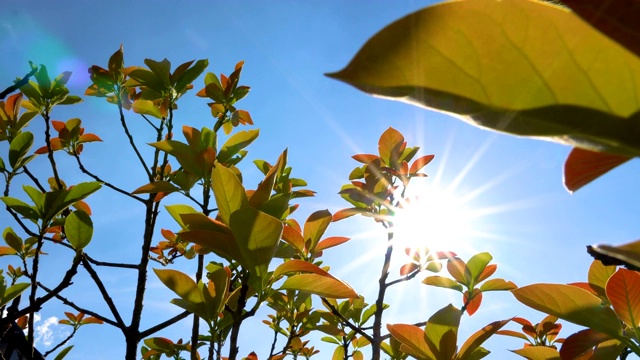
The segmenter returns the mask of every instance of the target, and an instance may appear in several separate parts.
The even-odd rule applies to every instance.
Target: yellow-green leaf
[[[553,284],[532,284],[511,291],[517,299],[524,304],[534,309],[583,326],[591,328],[614,337],[620,337],[621,331],[620,321],[612,309],[602,305],[601,299],[585,290],[571,285]]]
[[[139,114],[145,115],[149,115],[157,118],[161,120],[163,116],[159,107],[155,105],[152,101],[148,100],[138,99],[133,102],[132,107],[133,111]]]
[[[217,156],[218,161],[223,164],[227,162],[241,150],[250,144],[257,138],[259,134],[259,130],[255,129],[256,130],[247,130],[238,132],[232,136],[224,143],[219,152]]]
[[[635,135],[640,122],[640,91],[640,59],[581,20],[577,15],[563,8],[538,1],[465,0],[440,3],[411,14],[386,27],[367,42],[345,69],[329,75],[374,95],[410,102],[438,110],[457,114],[473,124],[518,135],[542,137],[583,148],[631,156],[640,156],[640,138]]]
[[[550,347],[542,346],[531,346],[520,349],[511,351],[521,356],[531,360],[561,360],[559,352],[555,349]]]
[[[248,201],[245,190],[237,176],[228,168],[219,164],[217,164],[212,171],[212,187],[221,218],[224,223],[228,224],[232,213],[249,202]]]
[[[405,324],[388,324],[387,327],[391,335],[401,343],[401,351],[402,351],[418,359],[437,359],[430,349],[425,339],[425,334],[423,330],[417,326]]]
[[[85,212],[81,210],[78,210],[71,213],[65,220],[65,233],[70,244],[77,250],[83,249],[90,243],[93,233],[93,224],[90,216]]]
[[[473,354],[476,350],[480,348],[480,345],[510,321],[510,319],[498,321],[489,324],[473,334],[467,339],[461,347],[457,356],[457,360],[469,360],[473,359]]]
[[[163,284],[183,299],[191,303],[196,304],[204,302],[202,294],[199,290],[194,280],[187,275],[179,271],[170,269],[153,269],[156,274]]]
[[[328,298],[354,298],[358,296],[356,292],[347,284],[333,277],[320,275],[318,274],[311,273],[294,275],[286,279],[280,289],[291,289],[306,292]]]

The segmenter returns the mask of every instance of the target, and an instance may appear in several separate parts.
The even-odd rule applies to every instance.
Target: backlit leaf
[[[611,276],[606,285],[606,294],[613,307],[614,310],[620,319],[631,328],[637,328],[640,324],[640,276],[637,272],[621,268],[616,273]]]
[[[582,289],[570,285],[554,284],[533,284],[516,289],[511,291],[519,301],[528,306],[539,311],[546,313],[582,326],[588,327],[614,337],[619,337],[621,332],[620,322],[617,316],[611,308],[602,305],[602,301],[596,296]]]
[[[401,350],[418,359],[437,359],[430,349],[425,339],[425,332],[417,326],[405,324],[388,324],[387,328],[391,335],[402,344]]]
[[[640,153],[640,140],[633,131],[640,121],[640,93],[633,91],[640,87],[640,59],[584,22],[576,14],[560,7],[537,1],[468,0],[439,3],[409,15],[388,26],[369,40],[344,70],[330,75],[371,94],[415,103],[442,111],[455,113],[476,125],[519,135],[541,137],[595,151],[602,151],[637,157]]]
[[[611,340],[611,337],[605,334],[590,329],[586,329],[576,332],[565,339],[560,350],[561,357],[565,359],[575,359],[586,352],[591,350],[600,343]]]
[[[463,295],[463,301],[466,306],[466,311],[469,316],[472,316],[479,308],[482,302],[482,293],[479,289],[475,288],[470,292],[466,290]]]
[[[394,167],[394,163],[398,160],[404,149],[405,144],[403,135],[395,129],[389,127],[381,136],[379,140],[378,147],[380,157],[384,163],[390,166]]]
[[[259,135],[259,130],[255,129],[256,130],[247,130],[238,132],[230,137],[222,146],[218,153],[217,158],[218,162],[223,164],[227,162],[234,156],[242,149],[243,149],[253,142]]]
[[[158,193],[162,192],[169,193],[181,190],[175,186],[167,181],[155,181],[155,182],[144,185],[133,191],[132,194],[151,193]]]
[[[457,282],[448,278],[440,276],[430,276],[423,279],[422,283],[429,285],[446,288],[454,290],[461,292],[463,291],[463,287]]]
[[[492,279],[485,282],[480,286],[480,290],[484,292],[487,291],[493,291],[512,290],[517,288],[517,285],[510,281],[507,281],[503,279]]]
[[[146,115],[150,115],[156,118],[161,119],[164,117],[159,107],[149,100],[138,99],[133,102],[132,107],[133,111],[139,114]]]
[[[535,360],[561,360],[559,352],[555,349],[550,347],[544,346],[531,346],[520,349],[511,351],[519,355],[528,359]]]
[[[483,274],[486,267],[493,258],[492,258],[491,254],[487,252],[482,252],[484,253],[479,253],[473,256],[467,261],[466,265],[474,282],[475,283],[479,282],[480,275]]]
[[[27,132],[22,132],[13,139],[9,147],[9,155],[8,157],[10,166],[17,171],[16,166],[19,162],[28,152],[33,144],[34,138],[31,132],[25,131]]]
[[[602,262],[598,260],[594,260],[590,266],[588,273],[588,281],[589,285],[599,296],[606,297],[605,289],[607,282],[612,275],[616,272],[616,266],[605,266]]]
[[[305,222],[303,230],[303,236],[305,240],[309,244],[309,248],[314,249],[328,227],[332,221],[332,217],[331,213],[327,210],[321,210],[313,213],[309,216]]]
[[[228,168],[219,164],[214,167],[212,174],[212,187],[216,201],[222,221],[228,224],[232,213],[249,202],[248,201],[245,190],[237,176]]]
[[[333,237],[325,238],[318,243],[315,249],[316,252],[325,250],[326,249],[334,247],[344,243],[350,240],[350,238],[346,237],[335,236]]]
[[[356,292],[347,284],[337,279],[317,274],[309,273],[311,274],[304,274],[294,275],[288,278],[285,281],[281,287],[281,289],[289,289],[301,291],[328,298],[332,298],[336,299],[341,298],[354,298],[358,296]]]
[[[334,277],[324,270],[316,265],[302,260],[293,259],[285,262],[277,267],[272,276],[276,279],[285,274],[290,273],[301,272],[308,273],[312,273],[327,277],[334,278]]]
[[[16,283],[5,290],[0,299],[0,307],[3,307],[19,295],[31,285],[28,283]]]
[[[470,336],[468,338],[460,348],[457,356],[457,360],[471,360],[473,357],[470,355],[477,349],[490,337],[494,334],[510,321],[510,319],[506,319],[508,320],[504,320],[493,322],[484,327]]]
[[[421,157],[417,159],[412,163],[410,168],[409,173],[414,174],[421,170],[421,169],[432,161],[434,157],[434,155],[427,155]]]
[[[566,188],[571,192],[575,191],[616,167],[631,159],[631,157],[627,156],[603,153],[577,148],[573,148],[564,164],[564,183]]]
[[[71,213],[65,220],[65,233],[70,244],[77,250],[83,249],[90,243],[93,233],[93,224],[90,216],[85,211],[78,210]]]
[[[461,311],[451,304],[439,310],[430,317],[425,328],[425,336],[428,344],[431,348],[432,352],[436,355],[436,359],[452,359],[457,349],[457,334],[461,315]]]
[[[598,245],[588,246],[587,249],[588,253],[592,255],[595,259],[599,260],[605,265],[624,265],[631,269],[637,270],[640,269],[640,240],[618,246],[602,245]]]
[[[163,284],[183,299],[194,304],[196,304],[204,302],[202,295],[193,279],[187,275],[179,271],[170,269],[153,269],[156,274]]]

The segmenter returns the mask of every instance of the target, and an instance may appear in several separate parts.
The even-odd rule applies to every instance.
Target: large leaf
[[[555,349],[550,347],[542,346],[529,346],[524,348],[512,351],[517,354],[528,359],[537,360],[561,360],[559,352]]]
[[[585,329],[570,335],[564,342],[560,351],[562,358],[571,359],[579,358],[579,356],[591,350],[596,346],[604,342],[611,340],[611,337],[590,329]]]
[[[473,358],[473,354],[476,350],[480,348],[481,344],[494,334],[511,320],[509,319],[505,320],[493,322],[484,327],[470,336],[464,343],[461,347],[458,353],[457,359],[462,360],[469,360]]]
[[[32,145],[34,140],[34,135],[30,132],[22,132],[13,139],[9,147],[9,163],[15,172],[22,164],[20,160],[27,154]]]
[[[631,328],[637,328],[640,324],[640,276],[637,272],[621,268],[610,278],[606,285],[606,294],[613,307],[614,310],[620,319]]]
[[[602,305],[601,299],[585,290],[571,285],[553,284],[532,284],[511,291],[517,299],[524,304],[534,309],[580,325],[594,329],[615,338],[621,336],[621,327],[619,319],[612,309]]]
[[[237,176],[228,168],[219,164],[214,167],[212,174],[212,187],[218,208],[219,214],[223,222],[229,224],[231,214],[248,203],[248,201],[245,190]]]
[[[457,350],[457,334],[462,312],[450,304],[439,310],[430,317],[425,328],[425,335],[428,345],[436,356],[437,359],[452,359]]]
[[[217,156],[217,160],[221,163],[225,163],[228,161],[240,151],[253,142],[257,138],[259,134],[259,130],[247,130],[238,132],[230,137],[224,144],[221,148]]]
[[[153,269],[156,274],[163,284],[175,293],[182,299],[191,303],[196,304],[204,302],[202,294],[199,290],[194,280],[187,275],[179,271],[170,269]]]
[[[588,253],[592,255],[594,259],[599,260],[605,265],[623,265],[633,270],[640,270],[640,240],[618,246],[604,245],[598,245],[588,246],[587,249]]]
[[[387,328],[392,336],[402,344],[401,350],[418,359],[435,359],[435,356],[427,344],[424,331],[420,328],[416,326],[407,324],[388,324]]]
[[[636,0],[610,0],[606,1],[598,0],[563,0],[562,2],[571,8],[579,15],[593,26],[640,56],[640,22],[637,21],[640,17],[640,3]]]
[[[335,278],[327,276],[311,273],[299,274],[287,278],[281,287],[281,289],[291,289],[306,292],[328,298],[354,298],[358,296],[356,292],[347,284]]]
[[[640,121],[640,92],[635,91],[640,85],[640,59],[584,22],[575,14],[560,7],[535,1],[463,0],[438,4],[409,15],[388,26],[369,40],[344,70],[330,75],[371,94],[414,103],[431,108],[457,114],[475,125],[519,135],[541,137],[583,148],[630,156],[640,156],[640,138],[635,135]]]

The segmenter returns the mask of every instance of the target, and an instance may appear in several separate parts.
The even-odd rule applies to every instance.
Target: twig
[[[189,316],[192,313],[185,311],[171,318],[144,331],[140,332],[140,337],[143,338],[147,337],[169,326],[174,324],[183,319]]]
[[[322,297],[322,303],[330,309],[332,313],[340,319],[342,323],[366,339],[371,343],[374,339],[368,334],[354,324],[338,311],[338,309],[333,306],[330,302],[328,302],[326,298]]]
[[[83,165],[78,155],[74,153],[73,155],[76,160],[80,170],[85,174],[91,177],[95,180],[99,182],[117,192],[129,197],[133,199],[144,203],[145,200],[128,192],[113,185],[108,182],[103,180],[96,175],[88,171]]]
[[[0,100],[3,100],[6,96],[15,91],[19,90],[19,88],[27,84],[29,80],[29,78],[33,76],[38,71],[39,67],[35,66],[24,78],[18,80],[12,85],[8,87],[0,93]]]

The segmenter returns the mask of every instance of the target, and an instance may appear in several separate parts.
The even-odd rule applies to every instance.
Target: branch
[[[336,308],[329,302],[323,297],[321,297],[323,304],[328,307],[331,311],[331,313],[338,317],[342,322],[345,325],[366,339],[371,343],[373,339],[370,335],[365,332],[360,328],[354,324],[340,313],[338,309]]]
[[[385,286],[389,287],[398,283],[399,283],[411,280],[412,279],[419,273],[423,270],[420,269],[417,269],[415,270],[404,277],[397,279],[386,284],[388,285]]]
[[[165,328],[178,322],[179,321],[184,319],[192,313],[185,311],[165,321],[150,328],[139,333],[141,339],[151,335]]]
[[[28,83],[30,77],[34,75],[38,71],[39,67],[35,66],[24,78],[18,80],[12,85],[8,87],[0,93],[0,100],[2,100],[8,95],[12,93]]]
[[[91,263],[97,266],[113,267],[117,268],[138,269],[139,266],[134,264],[117,263],[105,262],[96,260],[91,257],[87,254],[85,252],[85,258]]]
[[[109,308],[117,322],[117,327],[124,331],[126,330],[126,326],[109,294],[96,271],[93,268],[87,259],[83,255],[82,262],[84,267],[90,275],[99,289],[102,296]]]
[[[85,174],[91,177],[95,180],[101,183],[115,191],[143,203],[146,201],[134,195],[103,180],[96,175],[88,171],[83,165],[78,155],[74,153],[73,156],[74,156],[81,171]]]

